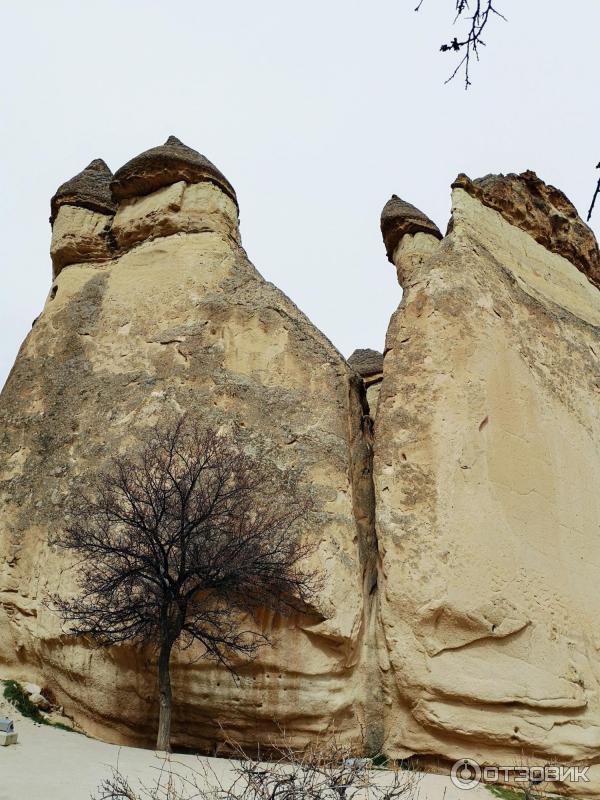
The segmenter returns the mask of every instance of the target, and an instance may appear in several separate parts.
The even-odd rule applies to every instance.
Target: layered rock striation
[[[57,276],[65,265],[76,263],[109,260],[116,248],[110,233],[112,219],[117,207],[110,191],[111,171],[102,159],[95,159],[80,173],[61,185],[51,200],[51,213],[50,220],[52,227],[51,255],[53,267],[53,277]]]

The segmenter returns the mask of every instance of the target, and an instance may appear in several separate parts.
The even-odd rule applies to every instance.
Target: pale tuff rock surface
[[[451,233],[434,248],[423,234],[405,236],[395,248],[396,265],[405,278],[403,299],[389,326],[376,429],[374,469],[379,547],[381,555],[380,610],[385,646],[381,648],[386,700],[387,751],[399,756],[415,752],[453,760],[463,755],[513,765],[523,752],[547,761],[597,762],[600,754],[600,640],[598,636],[600,564],[600,294],[571,261],[539,244],[527,230],[532,221],[517,226],[462,188],[454,189]],[[591,793],[590,785],[579,785],[575,791]]]
[[[265,648],[251,665],[242,666],[239,686],[224,669],[182,653],[174,673],[174,740],[179,746],[210,747],[219,738],[218,723],[248,746],[270,739],[280,725],[298,742],[331,725],[341,732],[355,732],[361,724],[375,740],[382,725],[380,708],[370,710],[379,686],[366,686],[365,660],[377,658],[363,645],[371,600],[362,590],[375,553],[373,508],[359,517],[352,491],[371,493],[369,428],[363,425],[364,388],[335,348],[277,288],[263,280],[241,249],[235,200],[211,179],[189,184],[178,171],[173,184],[121,201],[110,223],[113,244],[112,259],[68,264],[58,274],[43,312],[22,347],[0,399],[0,655],[4,674],[42,682],[85,730],[114,741],[152,743],[156,728],[155,675],[148,655],[123,647],[104,653],[90,650],[83,641],[61,635],[59,620],[43,605],[46,592],[69,592],[73,578],[64,554],[48,549],[48,536],[60,523],[63,498],[112,455],[133,447],[136,435],[165,416],[189,412],[208,425],[237,432],[251,452],[260,448],[278,464],[300,469],[315,498],[315,512],[305,534],[316,538],[324,585],[311,615],[286,620],[268,616],[259,624],[277,640],[275,649]],[[98,230],[100,222],[84,227],[82,213],[98,213],[67,204],[59,209],[53,236],[67,210],[75,238]],[[146,153],[136,174],[153,175],[153,161]],[[171,162],[158,147],[156,170],[161,174]],[[130,186],[127,166],[118,172],[121,187]]]
[[[600,288],[600,253],[594,233],[580,218],[575,208],[563,192],[553,186],[545,184],[532,170],[521,174],[491,175],[472,181],[464,174],[459,175],[452,188],[462,188],[485,205],[499,211],[506,220],[531,234],[535,240],[549,250],[563,256],[585,274],[591,282]]]
[[[135,197],[122,201],[112,223],[112,233],[118,250],[128,250],[136,244],[179,233],[201,233],[217,227],[231,240],[232,246],[239,247],[241,243],[237,221],[237,207],[234,201],[210,182],[189,184],[182,180],[141,197]]]
[[[366,735],[368,746],[396,758],[417,754],[438,764],[464,757],[510,766],[530,760],[600,764],[600,493],[600,293],[596,286],[597,242],[561,193],[532,176],[490,176],[475,182],[460,176],[454,190],[452,219],[445,238],[426,215],[394,195],[381,218],[385,246],[405,293],[387,332],[384,354],[359,349],[346,361],[289,299],[259,276],[240,245],[236,196],[227,180],[202,156],[172,139],[118,169],[111,186],[116,207],[91,208],[71,194],[54,219],[52,249],[56,276],[45,309],[23,345],[0,400],[0,660],[4,674],[46,685],[85,730],[113,741],[151,743],[155,731],[156,685],[150,657],[127,647],[100,654],[64,634],[43,601],[46,591],[68,591],[73,581],[64,555],[48,549],[48,536],[60,523],[63,498],[113,454],[132,447],[137,433],[170,413],[192,412],[209,424],[238,431],[251,451],[260,448],[278,463],[299,468],[312,486],[317,507],[306,534],[317,538],[326,587],[305,618],[260,620],[278,641],[242,670],[240,686],[215,665],[181,656],[175,670],[175,744],[210,748],[218,739],[217,722],[245,745],[269,743],[279,724],[298,743],[329,727],[348,735]],[[600,789],[600,766],[592,767],[593,783],[571,786],[570,791],[592,795]]]
[[[111,235],[112,217],[86,208],[69,205],[60,206],[52,227],[51,254],[54,278],[58,275],[64,267],[73,264],[101,262],[109,260],[113,257],[115,249]]]

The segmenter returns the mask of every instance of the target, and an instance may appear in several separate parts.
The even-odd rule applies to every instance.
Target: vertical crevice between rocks
[[[362,573],[363,615],[361,634],[359,638],[361,673],[363,683],[364,721],[364,744],[368,754],[373,755],[381,752],[383,745],[383,699],[381,682],[373,679],[380,674],[377,647],[379,553],[375,517],[375,492],[373,474],[374,421],[371,416],[363,379],[355,373],[349,379],[350,472],[353,512],[357,529],[358,551]]]

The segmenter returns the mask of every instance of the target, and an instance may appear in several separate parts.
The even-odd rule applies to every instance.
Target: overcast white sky
[[[600,1],[591,0],[496,0],[510,22],[492,21],[481,63],[473,71],[474,86],[466,93],[460,81],[443,86],[453,61],[437,50],[450,31],[454,0],[426,0],[419,14],[413,12],[417,0],[210,0],[135,0],[2,2],[0,201],[0,252],[3,268],[0,315],[0,387],[6,377],[22,341],[42,307],[51,282],[49,201],[57,186],[99,156],[114,170],[135,154],[164,141],[171,132],[212,160],[232,182],[240,199],[242,240],[258,270],[284,290],[347,357],[356,346],[382,349],[387,323],[401,296],[392,266],[387,262],[379,231],[379,212],[392,192],[414,203],[445,229],[449,217],[450,183],[461,170],[474,178],[487,173],[532,170],[567,193],[583,215],[590,203],[600,154],[600,121],[597,41],[600,28]],[[600,207],[593,228],[600,233]]]

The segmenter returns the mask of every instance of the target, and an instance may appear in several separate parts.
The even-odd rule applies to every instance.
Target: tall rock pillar
[[[600,614],[600,337],[599,252],[593,235],[562,193],[529,174],[491,177],[473,183],[464,175],[454,184],[452,222],[443,241],[420,213],[395,198],[384,210],[382,225],[387,250],[397,268],[405,292],[388,330],[376,425],[374,470],[379,544],[382,560],[380,587],[386,682],[386,733],[390,754],[400,756],[415,753],[451,761],[466,756],[501,765],[517,764],[524,756],[548,761],[596,763],[600,749],[600,642],[597,623]]]
[[[3,675],[42,680],[85,730],[107,739],[129,743],[152,743],[156,724],[156,679],[150,655],[128,646],[93,652],[84,641],[63,635],[59,621],[44,603],[48,592],[69,590],[73,580],[63,554],[49,549],[48,536],[63,524],[64,499],[115,454],[134,448],[138,437],[163,418],[188,412],[205,425],[235,432],[249,452],[260,451],[280,465],[297,469],[314,496],[314,512],[304,533],[317,544],[316,564],[323,577],[323,589],[306,615],[290,619],[268,616],[258,622],[275,640],[250,664],[241,664],[239,684],[219,665],[182,653],[174,666],[174,744],[209,749],[221,735],[219,725],[246,746],[267,743],[283,731],[297,744],[329,728],[354,737],[365,719],[365,680],[361,657],[364,629],[362,528],[357,527],[350,452],[361,433],[361,402],[346,361],[286,296],[258,274],[241,247],[236,193],[226,177],[203,156],[171,136],[166,143],[132,159],[114,174],[99,159],[59,189],[52,202],[54,280],[44,309],[23,345],[0,399],[0,659]]]

